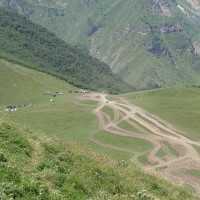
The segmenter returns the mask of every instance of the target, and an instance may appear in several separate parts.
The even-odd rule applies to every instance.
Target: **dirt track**
[[[117,100],[108,100],[106,94],[93,93],[89,93],[82,96],[81,98],[87,100],[93,100],[98,102],[98,106],[95,110],[95,112],[99,122],[99,129],[104,130],[109,133],[112,134],[134,138],[142,139],[148,141],[153,144],[154,148],[146,154],[150,164],[143,167],[147,172],[162,176],[174,182],[181,184],[188,184],[194,188],[200,194],[200,178],[192,176],[192,175],[186,172],[193,169],[200,170],[200,154],[196,150],[193,145],[200,146],[200,143],[192,140],[184,136],[177,130],[170,125],[159,118],[130,103],[125,99],[121,97]],[[127,121],[131,126],[131,120],[148,130],[149,134],[143,134],[121,128],[119,125],[123,121]],[[177,152],[178,156],[167,156],[167,159],[160,158],[157,154],[162,149],[165,142],[166,142]],[[98,141],[91,137],[91,141],[101,146],[118,150],[126,152],[127,150],[110,145],[104,144]],[[105,106],[109,107],[113,110],[114,114],[114,118],[113,119],[106,113],[102,111]]]

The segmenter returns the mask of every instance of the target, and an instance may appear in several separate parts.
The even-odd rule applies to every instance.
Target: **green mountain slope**
[[[92,55],[100,59],[110,65],[113,71],[124,79],[128,83],[134,86],[138,89],[145,89],[171,85],[188,84],[200,84],[199,71],[200,56],[199,13],[198,1],[187,0],[183,1],[175,0],[104,0],[65,0],[54,1],[46,0],[42,1],[6,0],[1,0],[1,5],[8,7],[15,10],[47,28],[61,38],[71,43],[87,47]]]
[[[30,67],[53,74],[77,86],[84,88],[96,90],[105,90],[111,92],[127,91],[130,88],[124,83],[117,76],[113,75],[111,71],[107,65],[88,55],[88,53],[79,48],[73,47],[67,44],[62,40],[57,38],[56,36],[40,26],[32,23],[24,17],[7,10],[0,9],[0,44],[1,48],[0,52],[0,56],[24,64],[25,66]]]

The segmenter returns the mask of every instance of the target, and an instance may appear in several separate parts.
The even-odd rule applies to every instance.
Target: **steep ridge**
[[[6,0],[0,0],[2,6],[5,6],[15,10],[31,19],[31,20],[44,26],[61,38],[70,43],[82,46],[87,47],[91,54],[110,65],[113,72],[117,73],[125,81],[138,89],[146,89],[172,85],[187,84],[200,84],[199,74],[200,52],[199,20],[198,1],[187,0],[183,1],[177,0],[129,0],[125,1],[121,0],[65,0],[54,1],[46,0],[42,1]]]
[[[26,66],[53,74],[77,86],[84,88],[95,90],[103,90],[111,92],[118,92],[127,91],[130,87],[113,74],[107,65],[90,56],[85,50],[68,45],[62,40],[57,38],[56,36],[40,26],[32,23],[31,21],[20,15],[9,10],[0,9],[0,47],[1,45],[0,53],[1,57],[21,63]]]

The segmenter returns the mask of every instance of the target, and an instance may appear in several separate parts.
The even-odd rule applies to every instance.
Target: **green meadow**
[[[7,61],[0,60],[0,72],[1,76],[0,83],[0,93],[3,94],[0,99],[1,110],[4,117],[18,124],[23,127],[31,129],[40,132],[45,132],[46,134],[55,135],[71,140],[75,140],[85,142],[90,132],[97,127],[97,123],[95,115],[91,112],[95,105],[88,102],[79,102],[78,97],[69,91],[73,90],[77,90],[65,82],[51,76],[32,70],[21,67],[17,65],[6,62]],[[20,108],[15,112],[5,112],[6,105],[25,105],[23,104],[31,105],[29,106]],[[65,94],[54,97],[48,94],[57,92],[63,92]],[[54,102],[50,102],[52,98]]]
[[[200,88],[195,87],[193,88],[171,88],[155,90],[142,92],[130,93],[124,96],[131,102],[142,107],[148,111],[152,113],[157,115],[163,119],[171,123],[175,127],[183,132],[186,136],[191,138],[195,140],[200,140],[200,125],[199,121],[200,117]]]
[[[44,133],[50,136],[55,136],[70,142],[76,142],[89,147],[95,151],[108,156],[117,160],[132,158],[134,153],[142,153],[151,148],[151,144],[145,141],[136,139],[128,138],[107,134],[106,132],[98,130],[98,122],[93,111],[97,105],[97,103],[93,101],[81,101],[78,94],[71,92],[72,91],[78,90],[64,81],[43,73],[28,69],[15,64],[10,63],[4,60],[0,60],[0,72],[1,76],[0,83],[0,93],[3,94],[0,100],[1,118],[11,122],[25,129],[31,129],[39,135]],[[5,109],[7,105],[14,105],[18,106],[23,105],[29,105],[27,106],[18,108],[17,112],[6,112]],[[102,110],[109,115],[113,120],[114,116],[114,112],[108,107],[106,107]],[[94,136],[101,144],[102,142],[104,146],[99,145],[92,142],[91,139]],[[52,94],[56,92],[63,92],[65,95],[57,95],[55,98],[48,94]],[[113,143],[114,148],[109,148],[105,146]],[[142,133],[141,127],[138,128]]]
[[[139,139],[128,137],[119,136],[113,135],[109,133],[103,132],[99,132],[94,136],[95,138],[96,139],[104,144],[114,145],[116,147],[124,149],[126,152],[126,150],[131,152],[136,153],[146,152],[152,149],[153,146],[147,141],[140,139]]]

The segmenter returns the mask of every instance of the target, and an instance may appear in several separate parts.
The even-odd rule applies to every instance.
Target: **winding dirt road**
[[[80,99],[87,100],[92,100],[98,102],[98,107],[93,111],[95,112],[99,122],[99,129],[108,132],[108,133],[127,137],[141,139],[149,142],[153,145],[153,149],[147,153],[148,164],[143,164],[144,169],[148,172],[154,174],[165,177],[170,180],[179,184],[183,184],[192,186],[200,195],[200,177],[196,177],[189,173],[192,170],[200,170],[200,155],[197,151],[194,146],[200,146],[200,142],[194,141],[186,137],[179,131],[172,127],[171,125],[157,117],[147,112],[141,108],[135,105],[131,104],[125,99],[121,97],[117,99],[113,100],[109,100],[107,94],[95,93],[87,93],[89,94],[82,95]],[[144,134],[120,127],[119,124],[125,120],[129,125],[134,127],[133,121],[147,130],[148,130],[148,134]],[[167,155],[165,159],[157,155],[162,149],[166,143],[172,147],[177,154],[177,156]],[[99,141],[92,137],[91,141],[103,147],[110,148],[120,151],[129,152],[128,150],[111,145],[105,144]],[[107,113],[103,110],[106,106],[113,110],[114,116],[113,118]]]

